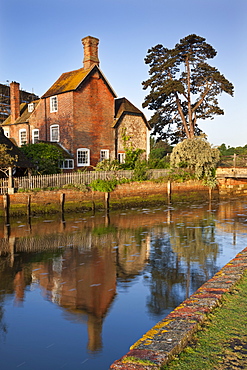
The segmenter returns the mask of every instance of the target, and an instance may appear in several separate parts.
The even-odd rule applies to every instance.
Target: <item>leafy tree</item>
[[[175,146],[171,154],[170,161],[172,167],[179,168],[184,167],[193,170],[197,179],[204,179],[206,184],[212,187],[216,185],[215,173],[215,169],[219,161],[220,157],[220,153],[217,148],[213,148],[207,140],[204,137],[201,136],[187,139],[180,143]]]
[[[233,96],[233,86],[216,68],[209,65],[206,61],[215,57],[217,52],[213,47],[205,42],[205,38],[192,34],[180,40],[173,49],[169,49],[159,44],[148,50],[147,56],[145,59],[145,63],[150,65],[149,74],[150,78],[142,83],[144,90],[150,89],[149,93],[144,100],[143,107],[147,107],[155,112],[149,122],[154,127],[153,134],[158,134],[161,139],[169,139],[173,143],[177,143],[185,138],[192,138],[195,136],[200,135],[201,131],[198,126],[197,119],[212,119],[216,115],[223,115],[224,111],[219,107],[217,96],[223,92]]]
[[[59,162],[63,159],[63,155],[61,150],[57,147],[53,145],[48,143],[44,143],[40,142],[41,143],[29,144],[25,145],[20,148],[23,152],[32,162],[37,167],[33,171],[34,174],[51,174],[60,173],[61,171],[59,166]]]
[[[17,156],[12,156],[8,153],[8,149],[6,145],[4,144],[0,144],[0,171],[4,173],[6,175],[8,175],[8,168],[13,166],[14,164],[17,160],[18,159]]]

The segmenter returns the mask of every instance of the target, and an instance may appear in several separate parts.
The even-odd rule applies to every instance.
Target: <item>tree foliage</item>
[[[14,164],[17,160],[18,159],[17,156],[12,156],[8,153],[8,149],[6,145],[4,144],[0,144],[0,171],[6,174],[7,176],[8,172],[8,168],[13,166]]]
[[[44,143],[40,142],[41,143],[29,144],[25,145],[20,148],[23,152],[31,161],[36,167],[33,171],[34,174],[51,174],[60,173],[61,171],[59,166],[59,162],[63,159],[62,151],[54,145],[48,143]]]
[[[234,154],[241,155],[247,155],[247,143],[246,145],[242,147],[240,146],[236,147],[226,146],[225,142],[218,147],[222,156],[229,156]]]
[[[173,143],[177,143],[185,138],[191,138],[200,135],[201,131],[198,125],[198,119],[212,119],[216,115],[223,115],[224,111],[219,107],[218,100],[218,95],[224,92],[233,96],[233,86],[216,68],[209,65],[206,61],[215,57],[217,52],[212,46],[206,43],[205,38],[192,34],[180,40],[173,49],[169,49],[159,44],[148,50],[147,56],[144,62],[150,66],[149,74],[150,78],[142,83],[144,90],[149,89],[149,92],[144,101],[143,107],[147,107],[154,112],[149,122],[154,127],[153,135],[158,134],[161,139],[169,139]]]
[[[215,186],[215,169],[219,161],[220,157],[220,153],[218,149],[211,146],[209,142],[203,137],[199,136],[194,138],[186,139],[182,142],[177,144],[174,148],[171,154],[170,160],[171,166],[177,168],[182,167],[187,168],[193,170],[196,178],[199,179],[204,179],[206,184],[210,186]]]

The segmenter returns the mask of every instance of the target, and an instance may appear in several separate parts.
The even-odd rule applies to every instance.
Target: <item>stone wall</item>
[[[219,193],[221,196],[236,195],[240,196],[243,195],[247,195],[247,178],[237,178],[239,179],[233,178],[221,178],[223,179],[218,179],[219,186]]]

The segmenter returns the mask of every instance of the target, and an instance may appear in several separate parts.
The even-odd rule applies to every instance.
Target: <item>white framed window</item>
[[[109,159],[109,150],[107,149],[102,149],[100,152],[100,161],[107,160]]]
[[[86,148],[80,148],[78,149],[77,150],[77,166],[89,166],[90,164],[90,150]]]
[[[74,160],[72,159],[65,159],[61,161],[60,164],[60,168],[63,169],[73,169],[74,167]]]
[[[51,114],[53,112],[57,112],[58,110],[58,101],[57,96],[53,96],[51,97],[50,98],[50,110]]]
[[[50,128],[50,141],[53,142],[59,142],[59,125],[51,125]]]
[[[38,142],[39,140],[39,129],[33,129],[32,132],[32,143],[34,144]]]
[[[28,112],[33,112],[34,108],[34,103],[29,103],[28,106]]]
[[[20,129],[19,132],[19,145],[21,146],[27,144],[27,134],[26,129]]]
[[[118,159],[119,163],[125,163],[125,153],[118,153]]]

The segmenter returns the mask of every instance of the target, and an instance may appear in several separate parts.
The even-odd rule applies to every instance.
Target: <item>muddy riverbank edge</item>
[[[224,294],[231,291],[240,280],[247,269],[247,247],[239,253],[207,282],[203,284],[200,288],[145,334],[134,344],[130,347],[130,351],[120,359],[115,361],[109,369],[120,370],[159,370],[175,356],[182,351],[191,339],[196,331],[200,329],[201,324],[205,321],[209,313],[213,311],[215,307],[219,306],[222,300]]]

